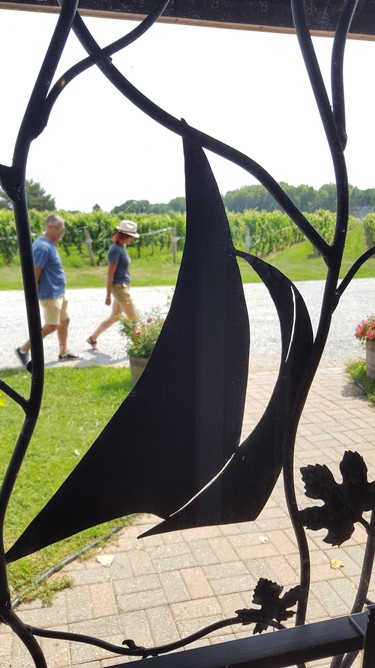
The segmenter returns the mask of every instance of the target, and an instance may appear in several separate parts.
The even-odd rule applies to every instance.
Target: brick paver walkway
[[[49,608],[38,602],[20,605],[17,612],[25,622],[37,626],[89,634],[119,644],[127,637],[142,645],[151,646],[171,642],[217,620],[233,616],[237,609],[251,606],[253,588],[260,576],[279,582],[287,589],[298,584],[299,559],[296,543],[287,513],[281,480],[257,522],[196,529],[137,540],[137,535],[155,523],[151,516],[140,516],[129,526],[119,532],[113,540],[85,561],[76,560],[63,570],[74,578],[74,587],[59,593]],[[338,465],[346,449],[356,450],[365,458],[369,471],[369,480],[375,480],[375,454],[374,441],[375,411],[341,369],[321,369],[313,384],[298,432],[296,455],[296,477],[299,496],[303,493],[298,467],[319,462],[330,467],[337,480],[341,480]],[[307,620],[314,621],[350,612],[359,579],[366,537],[364,529],[358,525],[352,538],[342,546],[333,548],[322,541],[327,532],[309,533],[312,565],[312,585]],[[100,668],[126,662],[126,657],[117,657],[93,646],[41,639],[50,668]],[[249,395],[245,411],[244,433],[248,433],[260,416],[273,388],[275,373],[265,372],[251,375]],[[3,625],[0,629],[0,668],[25,668],[33,665],[19,641]],[[225,641],[250,635],[253,627],[236,626],[221,630],[207,639],[198,641],[194,646]],[[375,601],[375,581],[372,579],[369,596]],[[329,661],[311,663],[314,668],[328,666]],[[342,564],[332,569],[332,559]]]

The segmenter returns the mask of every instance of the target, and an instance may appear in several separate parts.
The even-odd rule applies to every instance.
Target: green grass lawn
[[[158,285],[175,285],[180,265],[182,253],[177,254],[177,263],[173,263],[171,254],[146,255],[138,258],[133,254],[131,268],[132,285],[146,287]],[[79,258],[77,252],[73,252],[70,256],[66,256],[62,248],[59,249],[64,268],[66,272],[69,289],[80,288],[104,288],[106,279],[107,270],[105,265],[91,267],[86,259]],[[12,266],[0,266],[0,290],[23,289],[21,270],[18,259]]]
[[[363,392],[371,403],[375,406],[375,381],[371,379],[366,376],[366,365],[365,361],[361,360],[356,362],[350,362],[346,367],[348,372],[351,377],[357,384],[361,388]]]
[[[10,547],[23,530],[49,499],[92,444],[131,389],[130,373],[128,368],[91,367],[83,369],[77,368],[46,369],[44,399],[34,435],[19,474],[6,517],[5,534],[6,548]],[[29,590],[31,583],[36,581],[44,573],[70,555],[76,553],[95,540],[106,535],[115,526],[121,524],[123,520],[115,520],[77,535],[46,548],[36,554],[21,559],[8,567],[12,594],[22,598],[35,596],[35,589]],[[0,480],[4,474],[23,420],[23,410],[3,393],[0,407],[2,428],[0,435]],[[1,372],[2,379],[22,394],[28,396],[31,375],[22,370],[6,370]],[[48,596],[50,589],[46,584],[43,589],[38,589],[38,595]]]
[[[264,259],[278,269],[293,281],[325,279],[327,274],[327,268],[322,258],[314,256],[312,244],[308,242],[302,242],[280,252],[272,254],[271,256]],[[340,278],[343,278],[353,264],[367,249],[365,242],[362,226],[359,225],[348,232],[346,245],[343,258],[340,274]],[[375,256],[363,265],[354,278],[366,278],[375,277]],[[251,269],[243,268],[246,263],[242,262],[240,265],[242,275],[244,282],[252,282],[252,274],[254,273]]]
[[[312,245],[308,242],[302,242],[282,251],[271,254],[263,259],[276,267],[293,281],[325,279],[328,270],[322,258],[314,255]],[[182,252],[177,253],[177,263],[173,263],[172,254],[167,252],[162,254],[144,255],[138,259],[135,249],[129,249],[132,257],[131,269],[132,285],[148,287],[158,285],[175,285],[181,260]],[[106,277],[106,266],[90,267],[87,259],[80,258],[77,251],[73,252],[68,256],[60,249],[63,264],[66,271],[69,288],[104,288]],[[340,275],[342,279],[351,266],[366,249],[362,224],[349,231]],[[15,263],[12,267],[0,266],[0,289],[22,289],[22,279],[19,263]],[[259,282],[260,280],[252,268],[244,261],[240,259],[239,264],[243,282]],[[375,258],[371,258],[356,274],[356,278],[375,277]]]
[[[314,256],[312,245],[308,242],[303,242],[275,255],[271,259],[271,263],[281,271],[287,275],[292,281],[301,280],[326,279],[326,266],[322,258]],[[367,249],[365,242],[362,226],[357,226],[348,232],[347,239],[340,274],[340,279],[345,276],[353,264]],[[375,277],[375,256],[363,265],[354,278],[364,278]]]

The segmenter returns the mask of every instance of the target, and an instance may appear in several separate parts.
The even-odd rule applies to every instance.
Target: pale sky
[[[171,114],[240,150],[261,164],[275,179],[292,185],[307,184],[318,188],[325,183],[334,182],[333,168],[325,136],[295,36],[175,25],[157,24],[134,44],[113,57],[113,62],[136,87]],[[145,199],[151,202],[166,202],[175,197],[184,195],[184,169],[181,139],[146,116],[123,97],[97,69],[93,68],[69,84],[56,103],[45,131],[31,146],[26,177],[38,181],[56,200],[57,208],[91,211],[96,203],[106,212],[129,199]],[[0,10],[0,42],[2,101],[0,107],[0,163],[10,164],[18,129],[57,19],[53,14]],[[350,183],[362,189],[375,187],[374,161],[375,137],[373,126],[375,94],[375,42],[349,40],[345,51],[345,82],[348,143],[346,157]],[[218,157],[207,153],[221,193],[255,183],[255,179],[245,171]],[[103,47],[133,29],[135,22],[106,19],[84,19],[96,39]],[[58,76],[86,55],[73,33],[57,72]],[[324,79],[329,83],[331,38],[313,38]]]

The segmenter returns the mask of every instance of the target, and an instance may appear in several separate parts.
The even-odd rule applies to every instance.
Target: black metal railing
[[[363,667],[375,665],[374,632],[374,608],[366,598],[375,551],[374,484],[367,481],[365,461],[357,453],[345,452],[340,467],[344,482],[338,486],[328,468],[318,464],[301,469],[307,497],[323,499],[324,506],[299,509],[294,476],[294,448],[298,424],[328,336],[332,315],[343,293],[358,268],[375,252],[374,247],[362,255],[340,283],[339,277],[346,239],[349,211],[349,190],[344,153],[346,142],[343,60],[346,39],[358,2],[353,0],[341,1],[332,52],[332,105],[326,90],[312,43],[304,1],[290,0],[290,10],[332,157],[337,189],[336,229],[333,242],[329,244],[264,168],[248,156],[176,118],[146,97],[113,64],[110,56],[142,36],[166,10],[170,0],[154,1],[152,13],[127,35],[105,48],[99,47],[80,16],[78,0],[64,0],[51,41],[20,126],[11,166],[0,165],[0,183],[13,204],[19,244],[32,357],[30,395],[23,397],[2,379],[0,389],[24,409],[24,419],[0,491],[0,619],[22,640],[37,668],[47,666],[36,637],[46,637],[92,644],[118,654],[144,658],[169,653],[229,624],[253,625],[256,633],[273,627],[278,632],[154,659],[154,666],[251,666],[276,668],[332,656],[332,668],[349,668],[359,650],[364,650]],[[6,549],[4,535],[7,507],[39,416],[44,384],[44,362],[37,290],[35,281],[25,185],[26,166],[31,142],[43,132],[54,104],[70,82],[89,67],[97,66],[106,78],[142,112],[183,139],[186,178],[187,228],[184,254],[170,310],[148,366],[137,385],[63,484],[12,546]],[[267,501],[281,472],[284,478],[285,495],[300,554],[300,581],[281,597],[282,585],[263,578],[255,586],[253,603],[259,607],[235,611],[235,616],[162,647],[143,648],[128,640],[120,648],[97,638],[44,630],[24,624],[12,607],[8,583],[7,564],[86,528],[123,515],[146,510],[164,520],[145,535],[192,527],[255,520]],[[318,327],[314,335],[306,303],[291,280],[262,259],[234,248],[221,198],[203,148],[242,167],[262,184],[324,258],[327,273]],[[280,321],[282,348],[279,375],[263,418],[239,445],[246,390],[250,341],[248,316],[236,258],[242,258],[257,272],[273,299]],[[355,522],[361,522],[369,536],[356,599],[347,617],[305,625],[310,586],[310,558],[305,529],[327,528],[326,542],[339,545],[349,538]],[[51,83],[71,29],[89,54],[66,72],[51,88]],[[123,448],[123,433],[130,440],[141,420],[143,432],[137,431],[137,448]],[[283,622],[295,615],[296,627],[284,629]],[[183,362],[175,356],[182,347],[186,350]],[[228,320],[238,323],[235,328],[227,327]]]

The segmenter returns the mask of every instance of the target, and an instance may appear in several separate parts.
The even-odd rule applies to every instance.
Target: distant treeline
[[[332,184],[325,184],[317,190],[307,185],[292,186],[286,183],[282,182],[279,184],[300,210],[306,213],[312,213],[318,210],[336,212],[336,186]],[[238,213],[247,210],[254,210],[270,212],[281,209],[265,188],[260,185],[249,185],[226,193],[223,197],[224,204],[228,211]],[[172,211],[184,213],[186,209],[185,197],[176,197],[166,204],[158,203],[153,205],[147,200],[128,200],[122,204],[113,208],[111,213],[116,214],[145,213],[164,214]],[[363,219],[370,212],[375,211],[375,188],[362,190],[354,186],[349,186],[350,192],[350,215]]]
[[[279,182],[281,187],[300,210],[305,213],[313,213],[320,210],[336,212],[336,186],[332,183],[321,186],[318,190],[306,185],[292,186],[283,182]],[[262,185],[250,185],[228,192],[222,196],[226,208],[229,212],[240,213],[249,210],[270,212],[283,210]],[[129,199],[111,210],[110,214],[125,217],[131,214],[145,214],[166,215],[172,213],[185,214],[186,210],[185,197],[175,197],[167,203],[151,203],[147,200],[139,200]],[[375,188],[362,190],[354,186],[349,186],[350,194],[350,215],[362,219],[369,213],[375,212]],[[28,210],[48,211],[55,210],[55,199],[49,195],[39,183],[32,180],[26,180],[26,187]],[[10,199],[0,188],[0,209],[13,210],[13,205]],[[100,205],[96,204],[93,208],[93,212],[102,212]],[[81,213],[78,211],[72,211],[70,213]]]

